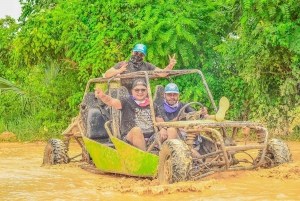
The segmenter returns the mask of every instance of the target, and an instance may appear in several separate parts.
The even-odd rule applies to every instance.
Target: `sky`
[[[17,20],[21,14],[21,6],[19,2],[19,0],[0,0],[0,19],[5,18],[6,15],[8,15]]]

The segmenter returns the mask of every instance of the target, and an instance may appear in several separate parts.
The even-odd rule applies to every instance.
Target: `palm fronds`
[[[25,94],[25,91],[24,91],[19,87],[9,81],[5,79],[0,77],[0,94],[8,92],[10,92],[10,91],[15,93],[19,95]]]

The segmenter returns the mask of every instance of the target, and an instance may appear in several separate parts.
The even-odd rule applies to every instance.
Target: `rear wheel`
[[[49,140],[45,148],[44,152],[43,165],[50,165],[61,164],[65,164],[69,162],[69,158],[67,153],[68,151],[67,147],[63,141],[58,139],[52,139],[50,140]]]
[[[262,167],[267,168],[271,168],[280,165],[280,164],[292,162],[292,156],[289,149],[288,145],[284,142],[278,139],[271,139],[268,143],[267,147],[267,151],[264,162],[262,166]],[[259,156],[256,161],[258,162],[260,158],[260,156]],[[261,154],[262,153],[258,154],[261,155]]]
[[[175,139],[173,139],[165,142],[162,146],[161,150],[159,154],[158,177],[160,185],[161,184],[170,184],[176,182],[184,181],[189,180],[190,176],[189,173],[190,167],[191,169],[192,159],[190,150],[188,147],[183,141]]]
[[[284,142],[278,139],[271,139],[268,144],[267,153],[268,153],[272,155],[271,158],[274,162],[274,165],[277,166],[281,164],[286,163],[292,162],[292,156],[289,149],[288,145]]]

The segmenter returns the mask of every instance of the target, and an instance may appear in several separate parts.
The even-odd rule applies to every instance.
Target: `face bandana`
[[[166,111],[166,112],[171,113],[173,113],[177,111],[178,109],[178,102],[172,106],[168,105],[168,104],[164,99],[164,107]]]
[[[132,62],[133,67],[136,68],[140,68],[140,67],[143,63],[143,58],[137,55],[132,55],[132,56],[129,61],[131,64]]]
[[[149,99],[147,98],[144,99],[146,100],[140,101],[136,100],[133,96],[134,95],[130,95],[130,98],[136,102],[139,106],[144,107],[148,106],[150,103]]]

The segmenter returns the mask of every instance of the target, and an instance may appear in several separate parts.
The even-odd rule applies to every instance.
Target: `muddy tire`
[[[277,166],[281,164],[286,163],[292,162],[292,156],[289,149],[288,145],[284,142],[278,139],[272,139],[268,142],[267,153],[269,155],[272,160],[274,164],[274,166]]]
[[[159,183],[162,184],[169,184],[177,182],[189,180],[190,178],[189,171],[191,167],[192,163],[191,151],[188,147],[183,141],[175,139],[173,139],[165,142],[164,143],[159,154],[158,177]]]
[[[278,139],[272,139],[268,142],[267,149],[267,150],[263,164],[260,166],[263,168],[271,168],[280,165],[280,164],[292,162],[292,156],[289,149],[288,145],[284,142]],[[255,163],[258,163],[261,157],[261,153],[262,155],[261,151],[258,156],[255,160]]]
[[[62,164],[66,164],[69,162],[68,151],[68,150],[64,142],[58,139],[52,139],[50,140],[49,140],[45,148],[44,152],[43,165],[49,165]]]

